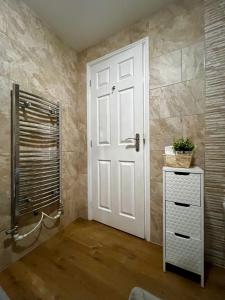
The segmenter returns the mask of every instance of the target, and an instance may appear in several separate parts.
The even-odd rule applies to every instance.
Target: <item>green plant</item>
[[[182,137],[183,138],[180,138],[174,141],[173,145],[173,149],[176,151],[183,152],[189,151],[193,151],[195,149],[195,145],[192,142],[190,138],[186,138],[186,139]]]

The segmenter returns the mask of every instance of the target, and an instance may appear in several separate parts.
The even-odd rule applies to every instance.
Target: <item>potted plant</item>
[[[192,160],[193,152],[195,148],[195,146],[189,137],[185,139],[183,137],[176,140],[175,140],[172,147],[174,151],[174,155],[168,154],[164,155],[165,161],[165,165],[170,167],[183,168],[190,168]]]
[[[195,146],[192,142],[190,138],[186,138],[186,139],[182,137],[174,141],[173,146],[173,148],[176,154],[183,154],[192,155],[194,148],[195,150]]]

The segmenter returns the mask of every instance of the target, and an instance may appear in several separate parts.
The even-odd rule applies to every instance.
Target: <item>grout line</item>
[[[200,77],[197,77],[186,80],[182,80],[178,82],[171,83],[166,85],[159,86],[154,88],[150,88],[150,91],[157,90],[155,89],[165,88],[170,86],[177,85],[182,83],[183,84],[187,82],[189,82],[199,80],[205,81],[205,80],[204,76]],[[151,80],[151,77],[150,78]]]
[[[181,50],[181,83],[183,80],[183,58],[182,60],[183,56],[183,47]]]
[[[201,113],[197,114],[189,114],[174,116],[172,116],[164,118],[152,118],[150,119],[154,121],[155,120],[165,120],[175,118],[180,118],[194,116],[205,116],[205,113]]]

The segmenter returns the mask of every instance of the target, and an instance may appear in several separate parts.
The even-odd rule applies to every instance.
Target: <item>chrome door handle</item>
[[[135,142],[136,153],[137,152],[139,152],[140,148],[140,134],[136,133],[135,138],[127,138],[127,140],[134,140]]]

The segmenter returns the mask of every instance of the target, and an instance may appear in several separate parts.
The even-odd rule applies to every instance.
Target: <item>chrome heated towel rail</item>
[[[12,93],[12,116],[11,120],[12,134],[11,149],[12,147],[11,176],[11,208],[12,220],[11,229],[6,232],[14,235],[18,234],[17,230],[18,219],[22,216],[28,214],[37,214],[43,211],[44,208],[52,205],[56,205],[60,215],[63,207],[61,199],[61,147],[60,143],[61,139],[61,122],[60,107],[59,103],[51,102],[43,98],[24,91],[20,89],[19,85],[14,83]]]

